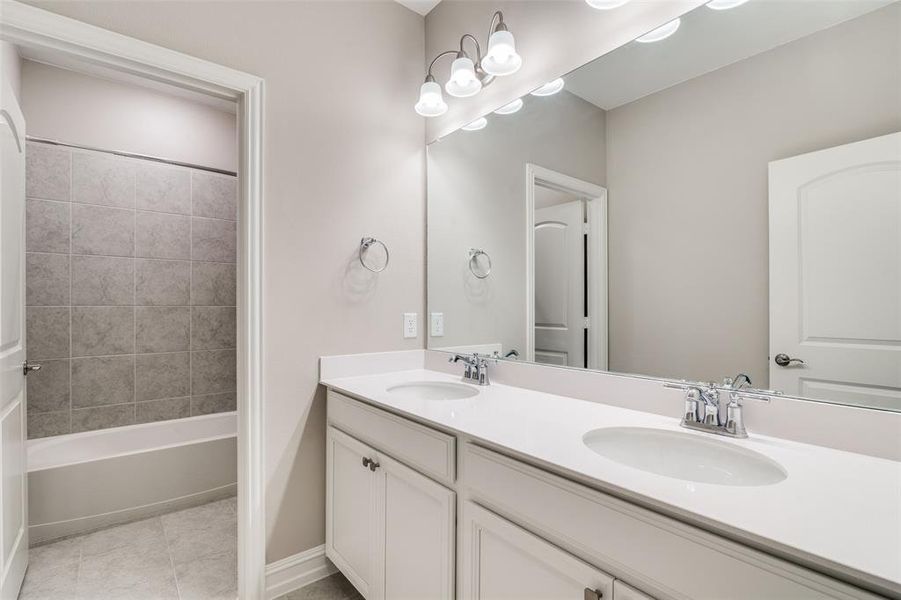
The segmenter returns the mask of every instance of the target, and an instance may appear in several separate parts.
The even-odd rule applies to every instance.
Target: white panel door
[[[0,599],[11,600],[17,597],[26,570],[28,541],[27,529],[26,470],[25,380],[23,369],[25,357],[24,318],[25,122],[8,82],[4,79],[0,84],[0,516],[0,563],[2,570],[0,577]]]
[[[535,360],[540,363],[585,367],[585,278],[584,203],[581,199],[535,210],[534,252],[535,310]]]
[[[789,393],[868,406],[901,409],[901,132],[769,163],[770,257],[770,387]],[[794,361],[784,366],[777,364],[776,357],[782,353]]]
[[[379,479],[364,463],[364,458],[368,460],[375,455],[376,451],[330,426],[327,431],[327,505],[326,554],[367,600],[377,600],[381,599],[382,579],[382,538],[383,520],[379,514],[380,493]]]
[[[464,570],[462,598],[470,600],[582,600],[589,597],[612,598],[612,577],[498,516],[475,504],[467,502],[464,509],[463,560]]]
[[[385,586],[384,597],[388,600],[451,600],[454,596],[454,568],[455,496],[454,492],[403,465],[386,457],[379,456],[377,473],[383,473],[384,480],[385,542]]]

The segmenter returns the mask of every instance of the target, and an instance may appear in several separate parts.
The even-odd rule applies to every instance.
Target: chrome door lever
[[[30,362],[26,360],[23,364],[23,375],[26,376],[33,371],[39,371],[43,366],[39,363]]]
[[[788,355],[783,353],[778,353],[774,358],[775,363],[780,366],[784,367],[788,366],[793,363],[805,364],[802,359],[794,358],[789,357]]]

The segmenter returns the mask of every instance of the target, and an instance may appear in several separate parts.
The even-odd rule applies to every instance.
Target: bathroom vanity
[[[901,510],[896,503],[901,477],[897,462],[752,434],[748,440],[719,440],[713,435],[678,428],[678,405],[671,418],[505,385],[478,386],[461,383],[461,377],[427,370],[401,370],[321,379],[328,388],[327,479],[327,555],[368,600],[400,598],[599,598],[623,600],[677,598],[871,598],[901,594]],[[618,446],[630,454],[648,447],[670,459],[626,464],[615,453]]]

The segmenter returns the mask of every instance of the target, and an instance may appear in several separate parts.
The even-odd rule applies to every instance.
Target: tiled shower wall
[[[29,141],[27,150],[26,337],[28,360],[42,363],[43,369],[28,376],[28,437],[33,438],[234,410],[236,403],[236,177],[147,161]]]

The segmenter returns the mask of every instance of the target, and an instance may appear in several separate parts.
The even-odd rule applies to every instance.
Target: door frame
[[[238,575],[239,597],[247,599],[263,598],[265,594],[265,509],[262,380],[262,165],[264,80],[259,77],[78,21],[12,0],[4,0],[0,9],[0,40],[70,63],[97,66],[173,85],[238,103],[239,184],[237,353],[238,467]]]
[[[534,332],[535,310],[534,302],[535,286],[534,266],[535,186],[541,184],[552,189],[571,193],[587,200],[589,234],[588,257],[601,257],[591,263],[588,286],[589,318],[594,322],[603,323],[603,327],[589,327],[588,358],[588,368],[606,370],[608,363],[608,317],[607,312],[608,292],[607,279],[608,275],[607,254],[607,192],[605,188],[532,163],[526,163],[526,186],[525,201],[526,223],[525,273],[526,283],[526,345],[524,359],[533,363],[535,351],[535,336]],[[595,315],[603,315],[603,319],[596,319]]]

